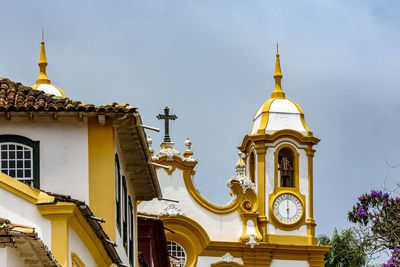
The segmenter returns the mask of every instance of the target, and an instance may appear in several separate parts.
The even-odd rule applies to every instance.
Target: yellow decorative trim
[[[288,245],[292,244],[301,245],[311,245],[307,236],[298,236],[290,235],[272,234],[268,234],[268,242],[274,244],[284,244]]]
[[[305,121],[304,114],[304,113],[301,108],[297,103],[293,101],[288,99],[290,101],[296,106],[300,113],[300,117],[303,127],[306,129],[307,133],[308,136],[312,136],[312,133],[307,126]]]
[[[68,230],[70,225],[88,249],[96,262],[97,266],[110,266],[112,262],[104,248],[102,243],[74,203],[64,202],[57,202],[56,204],[42,205],[37,206],[40,213],[51,221],[52,247],[52,252],[59,263],[63,266],[68,266],[69,254],[69,235]]]
[[[309,261],[310,266],[324,266],[325,261],[324,256],[329,250],[330,246],[322,246],[308,245],[305,243],[302,245],[294,244],[296,240],[290,243],[284,244],[278,242],[273,244],[271,243],[261,243],[252,249],[243,243],[235,242],[231,242],[211,241],[210,243],[203,251],[200,255],[202,256],[221,257],[228,251],[234,258],[242,258],[245,267],[262,266],[269,266],[273,259]],[[269,235],[268,237],[273,240],[278,239],[281,237],[289,239],[294,236]],[[300,240],[300,242],[304,242],[304,240]],[[304,236],[303,239],[307,239]]]
[[[299,154],[294,146],[293,146],[289,144],[285,143],[280,145],[276,148],[276,149],[274,153],[274,191],[275,191],[281,187],[277,186],[279,185],[279,176],[278,178],[279,172],[278,168],[279,164],[278,160],[279,154],[279,153],[282,149],[286,148],[290,149],[293,153],[294,157],[294,173],[293,177],[294,181],[294,187],[299,193]],[[291,187],[283,187],[286,188],[293,188]]]
[[[294,188],[285,187],[283,188],[279,188],[271,194],[269,194],[269,213],[270,223],[276,227],[277,228],[287,231],[295,230],[299,228],[301,226],[305,224],[305,196],[299,193],[299,191]],[[302,206],[302,211],[301,215],[297,221],[293,223],[286,223],[282,222],[277,219],[275,214],[273,211],[273,205],[276,198],[285,193],[292,194],[296,196],[299,200]],[[268,240],[268,242],[273,242],[269,240]]]
[[[13,194],[34,204],[53,202],[55,197],[49,195],[44,192],[34,188],[20,181],[5,174],[0,172],[0,187],[8,191]]]
[[[259,212],[260,216],[265,216],[265,173],[266,169],[265,164],[265,158],[267,149],[263,147],[258,147],[256,148],[257,160],[257,168],[256,166],[257,172],[257,180],[256,178],[257,183],[258,197]]]
[[[257,130],[257,134],[265,134],[265,130],[267,126],[269,118],[269,113],[270,107],[275,98],[270,98],[264,103],[261,115],[261,119],[259,128]]]
[[[205,231],[198,223],[191,219],[183,216],[178,216],[174,218],[167,217],[163,217],[162,220],[165,227],[175,232],[173,234],[169,231],[165,231],[167,240],[176,242],[183,246],[185,250],[187,255],[187,259],[185,267],[192,267],[196,266],[197,262],[197,258],[210,241],[210,239]]]
[[[245,243],[249,241],[250,239],[250,237],[248,233],[247,232],[247,225],[249,221],[252,221],[253,223],[254,228],[256,232],[256,236],[254,237],[255,241],[260,242],[264,241],[263,240],[263,238],[259,230],[258,220],[258,214],[256,213],[246,213],[242,212],[240,213],[243,223],[242,234],[239,240],[240,241]]]
[[[84,263],[75,252],[72,252],[71,255],[72,267],[86,267],[86,265]]]
[[[307,227],[307,234],[309,238],[309,242],[313,244],[317,244],[317,239],[315,236],[315,228],[316,224],[313,215],[313,159],[315,151],[310,145],[306,150],[307,159],[308,165],[308,217],[306,221]]]
[[[310,145],[312,146],[316,144],[321,140],[311,135],[305,136],[298,132],[294,130],[290,129],[283,129],[270,134],[269,134],[246,135],[243,140],[241,145],[237,147],[240,151],[244,152],[248,151],[250,146],[254,144],[258,147],[259,145],[264,146],[265,143],[272,143],[281,138],[287,138],[294,139],[297,143],[305,145]]]
[[[166,161],[166,155],[159,157],[159,159],[155,161],[156,163],[172,167],[172,171],[165,170],[170,176],[176,168],[183,170],[183,176],[185,185],[190,195],[200,206],[209,211],[213,213],[220,214],[225,214],[233,212],[237,209],[243,199],[243,195],[239,191],[237,198],[233,202],[226,206],[218,206],[208,201],[200,195],[196,189],[193,184],[192,177],[195,173],[193,169],[197,163],[195,162],[185,162],[179,157],[174,156],[174,161]]]
[[[186,162],[183,162],[180,157],[174,157],[174,161],[167,161],[165,156],[158,158],[157,163],[172,167],[171,173],[167,170],[168,174],[171,175],[175,168],[183,169],[183,176],[185,185],[190,195],[200,206],[209,211],[218,214],[224,214],[232,212],[236,210],[241,216],[243,221],[243,225],[242,234],[240,238],[241,242],[247,242],[250,238],[247,232],[247,223],[250,219],[253,223],[257,234],[255,238],[258,241],[262,241],[262,236],[259,230],[257,216],[256,212],[258,208],[257,197],[256,193],[252,189],[248,189],[244,192],[238,180],[230,180],[231,194],[237,195],[236,196],[235,200],[230,204],[226,206],[218,206],[209,202],[200,195],[193,185],[192,176],[194,174],[193,167],[196,165],[192,163],[188,166]]]
[[[115,197],[115,169],[114,134],[114,130],[111,122],[106,122],[105,125],[100,125],[98,121],[95,117],[88,117],[88,139],[89,161],[89,205],[94,214],[99,217],[104,218],[106,222],[102,225],[105,231],[112,241],[115,241],[116,218]]]

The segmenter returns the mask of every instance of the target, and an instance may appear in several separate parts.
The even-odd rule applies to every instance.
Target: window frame
[[[279,149],[278,156],[278,163],[279,179],[278,184],[279,182],[279,187],[286,188],[291,188],[295,187],[296,181],[295,173],[296,171],[295,160],[296,160],[295,156],[295,152],[292,148],[286,147],[281,147],[283,148]],[[281,165],[280,158],[282,161],[285,157],[290,164],[289,165],[291,168],[291,170],[282,170],[280,168],[280,163]],[[287,175],[287,179],[285,184],[284,173],[286,171],[291,175]],[[286,154],[290,154],[289,158],[283,156]]]
[[[179,243],[175,241],[169,240],[167,240],[167,244],[168,250],[169,255],[173,255],[174,257],[179,258],[179,265],[183,267],[184,266],[188,263],[188,255],[184,246]],[[170,246],[172,246],[179,247],[181,251],[185,255],[174,255],[174,252],[179,252],[177,251],[172,251],[170,250]],[[182,266],[181,262],[183,257],[184,261]]]
[[[121,170],[120,165],[119,158],[118,154],[115,154],[115,168],[116,168],[115,172],[116,178],[115,176],[116,189],[115,187],[116,206],[116,223],[119,234],[121,234]]]
[[[128,234],[127,229],[128,231],[127,224],[127,202],[128,196],[126,180],[125,176],[122,176],[122,194],[123,192],[122,199],[123,203],[122,208],[123,208],[122,217],[122,226],[123,246],[125,250],[125,252],[127,252],[128,242]]]
[[[129,256],[128,254],[130,264],[133,266],[134,258],[134,216],[133,217],[134,213],[131,197],[129,195],[128,200],[128,215],[130,223],[129,224],[129,232],[128,236],[129,250]]]
[[[40,141],[33,141],[33,140],[23,136],[18,135],[6,134],[4,135],[0,135],[0,144],[9,142],[14,143],[18,143],[32,148],[32,164],[33,172],[32,170],[33,183],[33,187],[39,189],[40,189]]]
[[[249,162],[248,166],[249,166],[248,176],[253,183],[255,184],[256,182],[256,157],[254,151],[251,151],[248,161]]]

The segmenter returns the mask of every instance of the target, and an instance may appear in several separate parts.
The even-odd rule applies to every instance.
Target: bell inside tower
[[[280,178],[280,182],[279,186],[282,187],[294,187],[294,170],[293,165],[294,159],[294,155],[293,151],[289,148],[284,148],[280,149],[278,156],[278,167]]]

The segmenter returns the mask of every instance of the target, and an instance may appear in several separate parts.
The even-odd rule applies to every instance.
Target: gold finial
[[[285,94],[282,89],[281,86],[281,80],[283,76],[281,72],[280,62],[278,46],[278,42],[277,45],[276,64],[275,69],[274,76],[273,76],[275,80],[275,88],[271,95],[271,98],[285,98]]]
[[[43,28],[42,31],[42,36],[41,47],[41,51],[39,59],[39,63],[38,63],[40,70],[39,76],[37,80],[36,81],[36,87],[40,84],[49,84],[51,83],[46,73],[46,68],[48,64],[45,51],[44,32]]]

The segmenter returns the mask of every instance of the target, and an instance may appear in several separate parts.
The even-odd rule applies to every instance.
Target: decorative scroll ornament
[[[180,153],[176,150],[173,147],[174,143],[172,142],[163,142],[160,146],[162,147],[161,151],[157,153],[157,157],[159,157],[165,155],[167,156],[166,161],[172,161],[175,159],[173,159],[176,154],[177,157]]]
[[[249,235],[250,239],[247,243],[246,241],[246,245],[248,245],[252,248],[254,248],[254,246],[259,245],[259,241],[258,243],[255,239],[255,235],[253,234],[251,234]]]
[[[256,189],[254,184],[249,178],[245,176],[245,172],[246,166],[242,159],[243,153],[240,152],[238,153],[239,157],[237,164],[235,166],[236,172],[236,176],[231,178],[228,182],[228,186],[231,187],[232,183],[232,181],[238,181],[242,189],[244,195],[249,188],[255,192]]]
[[[227,185],[231,188],[231,195],[236,197],[235,201],[239,201],[238,211],[243,221],[243,225],[244,225],[241,237],[240,236],[239,241],[244,243],[252,248],[257,245],[263,240],[260,232],[257,219],[258,215],[257,211],[258,207],[257,197],[255,185],[249,178],[245,176],[246,166],[242,159],[243,155],[240,151],[239,153],[239,159],[235,167],[236,171],[236,175],[229,180]]]
[[[165,215],[169,217],[175,217],[179,215],[184,215],[184,214],[181,210],[181,209],[177,207],[176,203],[169,203],[163,210],[160,214],[161,215]]]
[[[230,253],[226,253],[221,259],[222,259],[222,261],[229,263],[233,261],[234,259],[234,258]]]

